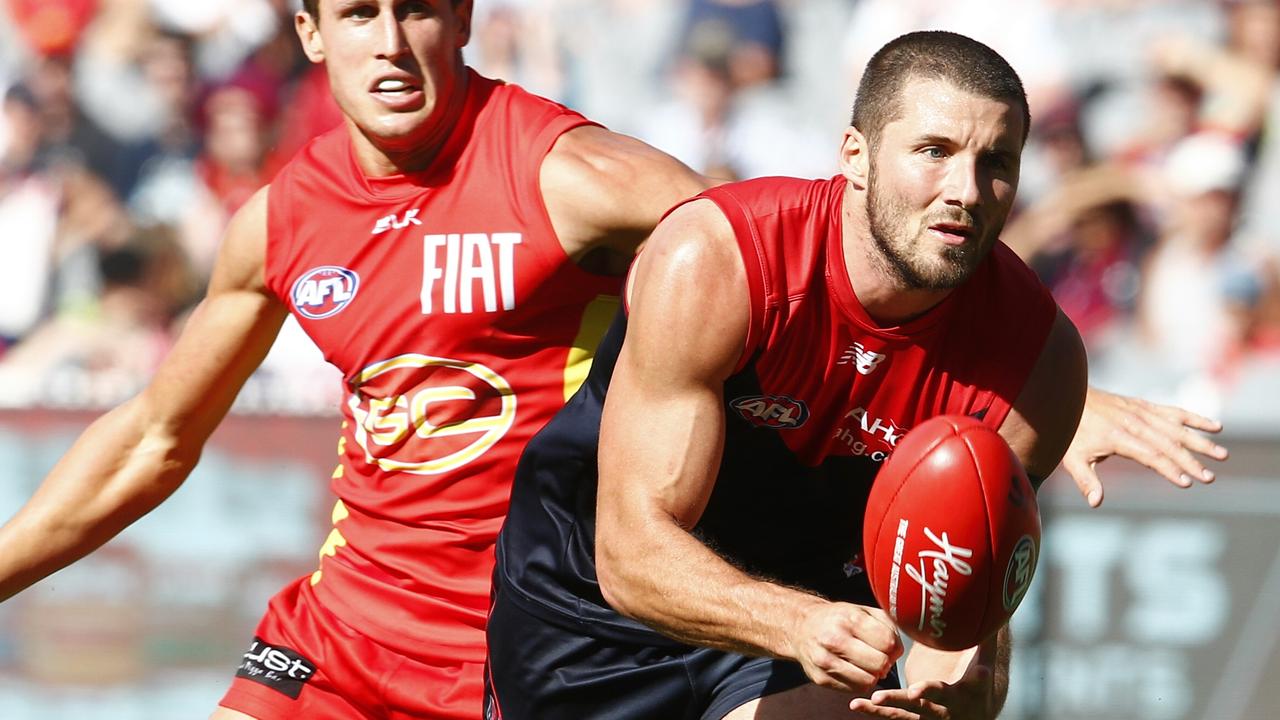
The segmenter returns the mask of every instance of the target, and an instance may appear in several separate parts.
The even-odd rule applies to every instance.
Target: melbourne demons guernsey
[[[751,306],[749,333],[742,363],[724,386],[725,445],[715,489],[693,533],[742,570],[833,598],[874,605],[860,561],[861,522],[867,496],[879,468],[905,433],[924,420],[943,413],[969,414],[998,429],[1034,366],[1055,317],[1056,305],[1038,280],[1008,248],[999,242],[968,281],[924,315],[898,327],[881,327],[869,317],[853,292],[843,253],[840,211],[847,181],[838,177],[822,181],[769,178],[722,186],[704,193],[731,222],[747,272]],[[496,590],[537,615],[601,637],[661,644],[673,642],[612,611],[599,594],[594,565],[594,519],[598,425],[609,380],[625,331],[625,317],[621,312],[600,346],[587,383],[529,445],[519,465],[508,521],[499,539]]]
[[[381,644],[410,657],[482,662],[495,537],[506,512],[513,469],[527,440],[551,418],[584,377],[593,349],[615,309],[621,281],[587,274],[570,261],[555,236],[539,187],[539,165],[559,135],[588,121],[568,109],[509,85],[470,74],[464,112],[431,168],[420,174],[368,179],[360,170],[345,127],[313,140],[274,180],[269,191],[268,286],[283,299],[328,360],[343,371],[346,397],[332,488],[338,499],[312,586],[325,607]]]

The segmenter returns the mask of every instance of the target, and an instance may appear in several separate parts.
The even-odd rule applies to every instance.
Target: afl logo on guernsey
[[[357,273],[347,268],[336,266],[320,266],[307,271],[296,280],[291,291],[292,301],[297,312],[306,318],[321,319],[335,315],[344,309],[355,297],[359,286],[359,277]]]
[[[730,404],[743,418],[753,425],[778,429],[794,429],[803,425],[809,416],[809,409],[803,401],[793,399],[787,396],[753,395],[734,399]]]
[[[369,365],[353,379],[354,390],[347,402],[355,422],[354,437],[365,454],[365,461],[386,471],[428,475],[441,474],[466,465],[492,448],[512,427],[516,413],[516,395],[510,384],[495,371],[479,363],[415,354],[405,354]]]

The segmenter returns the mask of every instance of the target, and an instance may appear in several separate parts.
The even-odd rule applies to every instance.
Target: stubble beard
[[[888,193],[878,192],[876,174],[871,172],[867,188],[867,203],[868,225],[876,250],[874,259],[884,272],[910,290],[949,290],[963,284],[973,273],[993,242],[988,239],[997,237],[1004,222],[984,234],[977,244],[966,244],[962,246],[944,246],[937,257],[929,258],[922,249],[923,239],[908,237],[906,209]],[[923,225],[945,221],[968,222],[968,215],[962,210],[956,210],[964,215],[926,221]]]

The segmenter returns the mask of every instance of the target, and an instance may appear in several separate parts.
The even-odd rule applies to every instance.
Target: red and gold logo
[[[515,418],[517,399],[511,385],[495,371],[479,363],[415,354],[405,354],[367,366],[354,380],[355,390],[347,400],[356,424],[354,437],[365,453],[367,462],[387,471],[431,475],[451,471],[474,460],[495,445],[511,427]]]

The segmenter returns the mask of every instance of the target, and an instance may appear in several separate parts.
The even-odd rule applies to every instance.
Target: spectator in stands
[[[1148,233],[1133,204],[1123,199],[1101,204],[1081,207],[1066,232],[1068,240],[1059,251],[1034,258],[1033,267],[1053,293],[1060,306],[1076,325],[1087,345],[1093,343],[1105,334],[1130,321],[1140,286],[1139,266],[1142,254],[1150,244]]]
[[[641,136],[656,147],[660,147],[704,174],[729,180],[741,178],[743,170],[739,160],[731,155],[729,135],[734,120],[731,116],[735,90],[728,68],[728,60],[733,38],[719,26],[702,26],[701,31],[692,35],[671,69],[672,99],[647,113],[642,121]]]
[[[276,109],[273,89],[251,76],[236,78],[211,90],[202,103],[203,149],[196,163],[196,174],[229,217],[259,188],[270,180],[265,175],[264,164],[271,141],[271,130]]]
[[[550,27],[556,36],[553,45],[560,63],[564,86],[562,95],[548,94],[619,132],[634,134],[638,132],[637,109],[653,107],[660,99],[660,80],[673,52],[685,0],[545,0],[553,6],[544,13],[550,15]],[[478,50],[489,41],[484,16],[477,18],[476,36],[468,50]],[[475,67],[492,76],[482,52]]]
[[[737,19],[738,26],[717,14],[702,18],[689,26],[669,73],[671,99],[641,113],[639,135],[648,142],[668,152],[706,175],[728,180],[769,175],[825,175],[834,171],[833,160],[805,118],[795,116],[785,94],[775,85],[764,85],[766,77],[758,72],[735,69],[735,64],[752,63],[741,58],[756,55],[760,32],[745,22],[754,14],[738,16],[722,12]],[[748,4],[753,11],[767,17],[760,4]]]
[[[544,96],[568,102],[572,101],[562,57],[561,38],[555,27],[558,0],[491,0],[476,8],[476,31],[469,57],[473,55],[477,70],[486,76],[503,78]]]
[[[53,311],[90,301],[96,293],[95,247],[120,241],[128,225],[128,218],[107,183],[84,164],[85,157],[64,133],[72,125],[51,123],[41,96],[19,84],[5,95],[4,113],[10,136],[7,146],[0,154],[0,242],[5,243],[8,280],[0,291],[0,336],[6,344],[17,341]],[[59,117],[65,107],[52,112]]]
[[[1168,155],[1164,172],[1171,201],[1156,244],[1144,270],[1138,317],[1142,338],[1154,362],[1161,363],[1180,384],[1202,382],[1223,359],[1223,351],[1233,344],[1231,328],[1233,324],[1227,301],[1228,283],[1251,271],[1247,263],[1229,243],[1236,215],[1239,191],[1246,167],[1245,153],[1237,140],[1217,134],[1199,133],[1182,140]]]
[[[1080,125],[1079,104],[1065,103],[1052,110],[1032,132],[1041,159],[1044,189],[1006,228],[1002,238],[1032,266],[1089,345],[1131,320],[1139,285],[1139,264],[1150,243],[1150,233],[1141,210],[1143,199],[1132,175],[1121,168],[1094,161]]]
[[[34,95],[25,86],[15,85],[5,93],[0,111],[7,137],[0,149],[0,244],[5,258],[6,282],[0,285],[0,352],[26,334],[42,317],[48,304],[53,263],[59,200],[57,186],[36,170],[36,154],[39,146],[41,129],[39,111]]]
[[[71,164],[84,168],[109,184],[118,194],[125,180],[121,167],[122,149],[121,144],[101,128],[92,118],[85,114],[72,91],[71,57],[62,55],[40,57],[26,80],[36,98],[41,118],[41,135],[37,161],[42,165]]]
[[[733,39],[724,58],[725,69],[733,86],[739,90],[776,81],[781,77],[785,42],[785,28],[780,8],[775,0],[688,0],[688,12],[681,35],[681,44],[687,47],[697,42],[694,36],[711,32],[719,32]]]
[[[177,224],[185,210],[193,203],[199,186],[194,173],[194,161],[199,151],[200,139],[195,120],[198,81],[192,59],[193,41],[186,35],[158,30],[149,34],[139,58],[140,71],[138,97],[155,108],[151,119],[157,124],[127,149],[128,163],[134,170],[134,181],[126,198],[130,211],[138,222],[146,224]]]
[[[202,103],[200,112],[201,150],[193,165],[194,188],[189,202],[175,208],[181,243],[200,274],[206,277],[211,270],[222,231],[232,214],[259,188],[269,180],[266,162],[271,143],[271,131],[275,110],[270,89],[245,76],[211,88]]]
[[[30,333],[0,361],[0,386],[6,388],[0,402],[10,404],[19,399],[47,399],[52,380],[59,378],[70,381],[82,391],[92,392],[97,403],[119,402],[138,389],[152,373],[171,343],[174,319],[196,299],[199,285],[170,229],[159,227],[138,230],[119,246],[104,248],[97,254],[101,291],[95,302],[77,310],[60,313]]]
[[[1237,235],[1237,244],[1269,265],[1274,276],[1280,266],[1280,230],[1275,223],[1273,209],[1280,192],[1280,3],[1276,0],[1234,0],[1226,3],[1230,24],[1229,45],[1264,71],[1269,79],[1269,94],[1265,121],[1261,126],[1254,169],[1244,195],[1241,227]],[[1273,276],[1269,287],[1274,287],[1277,278]]]
[[[74,51],[82,34],[97,12],[98,0],[7,0],[8,11],[19,32],[31,50],[39,56],[48,57],[53,56],[66,57]]]
[[[1226,12],[1228,27],[1227,47],[1235,54],[1252,62],[1259,67],[1267,69],[1273,74],[1280,69],[1280,4],[1275,0],[1221,0]]]

